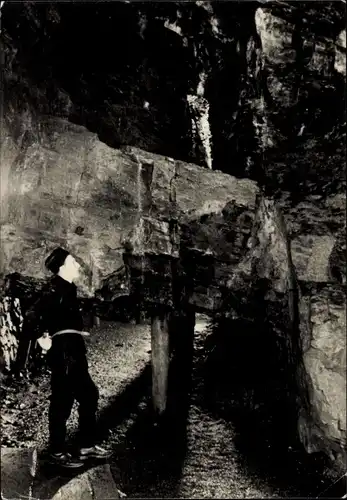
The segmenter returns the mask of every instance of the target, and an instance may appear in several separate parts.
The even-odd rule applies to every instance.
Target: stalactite
[[[199,79],[195,96],[192,94],[187,95],[187,100],[191,113],[193,138],[194,136],[198,136],[202,144],[205,157],[205,162],[208,168],[212,169],[212,136],[210,127],[209,114],[210,106],[208,100],[204,97],[205,89],[205,84],[207,77],[206,71],[202,71],[199,75]]]
[[[203,148],[205,162],[208,168],[212,169],[212,136],[210,126],[209,114],[210,106],[208,100],[204,97],[205,91],[205,85],[207,77],[206,71],[202,70],[199,74],[199,78],[196,93],[187,94],[187,100],[191,115],[192,139],[192,149],[195,150],[198,142],[195,138],[199,138]],[[188,47],[188,39],[184,34],[179,23],[182,16],[181,12],[177,9],[177,19],[173,22],[166,19],[163,26],[181,36],[185,47]],[[213,15],[213,10],[211,5],[203,2],[196,2],[197,5],[204,8],[209,14],[210,23],[215,34],[219,33],[218,26],[218,21]],[[199,53],[195,43],[193,47],[194,56],[197,60],[197,66],[200,66]],[[202,65],[204,66],[204,61]]]

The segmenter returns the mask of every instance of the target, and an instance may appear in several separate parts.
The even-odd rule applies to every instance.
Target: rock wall
[[[65,117],[97,133],[102,141],[113,147],[128,145],[220,170],[241,177],[250,177],[265,185],[272,192],[280,190],[295,191],[311,194],[313,178],[316,190],[326,193],[332,181],[332,169],[335,184],[343,193],[345,184],[344,134],[339,134],[345,122],[345,25],[345,5],[341,2],[299,2],[274,1],[261,3],[252,1],[241,4],[233,2],[178,2],[156,3],[116,2],[90,5],[46,2],[4,2],[2,24],[5,49],[5,103],[7,111],[23,112],[31,107],[43,114]]]
[[[85,273],[79,289],[84,297],[92,297],[122,264],[125,245],[145,296],[155,299],[172,297],[173,304],[184,288],[188,303],[204,310],[215,311],[236,296],[229,306],[240,314],[248,314],[257,289],[264,285],[267,326],[284,339],[289,369],[300,388],[298,400],[300,435],[308,451],[324,450],[341,465],[345,446],[345,420],[343,355],[346,347],[341,335],[344,322],[342,291],[346,282],[345,257],[345,39],[343,2],[284,2],[206,3],[126,3],[87,4],[80,23],[80,5],[4,2],[2,21],[5,64],[5,114],[1,129],[1,275],[16,272],[37,278],[44,278],[43,259],[56,244],[66,245],[81,258]],[[153,289],[153,275],[159,285]],[[213,170],[195,166],[192,161]]]
[[[246,208],[253,205],[258,188],[253,181],[237,179],[222,173],[208,171],[195,165],[178,162],[132,148],[121,150],[112,149],[99,141],[96,136],[80,126],[52,117],[42,117],[16,139],[10,129],[2,128],[1,162],[3,167],[1,226],[1,275],[15,272],[38,278],[46,276],[43,266],[44,257],[58,244],[66,246],[81,259],[84,269],[81,291],[86,296],[92,296],[105,278],[122,265],[123,243],[129,238],[136,250],[150,251],[154,253],[166,253],[161,232],[168,231],[169,222],[173,217],[180,221],[185,217],[194,218],[220,211],[224,206],[236,199],[240,205]],[[142,218],[148,222],[148,238],[138,239],[138,233]]]
[[[154,241],[148,238],[147,245],[140,247],[133,245],[126,262],[131,271],[133,284],[140,302],[174,308],[190,307],[224,317],[245,318],[263,325],[277,339],[278,353],[285,365],[288,397],[296,409],[299,435],[308,453],[322,451],[330,457],[337,470],[343,470],[345,465],[346,435],[341,419],[346,413],[345,398],[346,374],[343,359],[346,355],[346,339],[340,335],[345,329],[345,302],[341,274],[334,276],[329,268],[336,242],[329,229],[330,211],[319,211],[307,202],[286,215],[281,212],[279,203],[262,195],[257,188],[245,199],[241,189],[235,191],[234,199],[224,205],[206,204],[200,199],[200,207],[210,206],[210,214],[202,214],[198,204],[183,218],[178,217],[179,227],[173,246],[169,223],[164,223],[167,231],[157,232]],[[339,207],[337,202],[333,219],[337,228],[342,228],[343,218],[339,219]],[[190,203],[197,204],[199,194],[191,197]],[[198,193],[203,193],[203,185],[197,181]],[[232,193],[233,183],[226,186]],[[212,173],[217,179],[219,174]]]
[[[196,308],[210,312],[221,310],[227,305],[239,315],[251,315],[257,290],[262,287],[266,307],[265,322],[280,339],[286,352],[289,371],[300,388],[298,401],[300,434],[308,451],[332,451],[342,461],[345,432],[342,425],[345,373],[339,365],[347,345],[340,335],[345,321],[340,291],[338,307],[333,289],[343,286],[341,243],[336,235],[344,231],[341,201],[337,196],[324,201],[324,210],[311,201],[289,207],[284,198],[278,202],[263,196],[255,182],[128,147],[123,150],[109,148],[84,128],[53,117],[43,117],[16,138],[9,129],[2,131],[3,146],[1,150],[6,180],[2,201],[7,210],[2,211],[2,276],[15,272],[37,278],[44,278],[43,259],[56,244],[64,244],[81,258],[85,272],[80,287],[82,297],[91,297],[107,283],[113,272],[122,267],[124,249],[128,249],[131,267],[137,271],[142,297],[156,303],[173,304],[184,292],[185,300]],[[307,283],[326,284],[326,288],[313,293],[300,291]],[[313,315],[310,303],[324,304]],[[332,310],[328,319],[323,317],[328,307]],[[296,309],[306,307],[299,318]],[[324,341],[331,346],[329,356]],[[232,295],[235,301],[227,303]]]
[[[118,267],[121,260],[119,248],[120,230],[115,219],[120,218],[124,225],[131,225],[132,216],[136,210],[136,204],[123,215],[125,206],[131,205],[132,195],[125,192],[122,197],[116,189],[112,190],[112,169],[116,179],[123,175],[115,168],[119,162],[118,153],[98,142],[94,136],[81,127],[62,121],[43,118],[39,125],[41,131],[31,128],[26,140],[19,141],[17,154],[12,160],[1,160],[8,178],[6,191],[3,183],[3,193],[2,202],[9,209],[2,211],[2,239],[1,260],[2,272],[18,272],[29,276],[44,277],[43,258],[57,244],[65,244],[82,259],[86,271],[83,286],[85,291],[94,289],[94,281],[98,279],[98,271],[100,267],[107,273]],[[129,185],[130,193],[134,191],[135,179],[130,177],[129,182],[119,182],[120,185]],[[95,140],[101,147],[92,147]]]
[[[329,456],[336,470],[344,471],[346,466],[346,304],[345,286],[329,278],[329,259],[333,246],[326,236],[317,237],[316,255],[312,265],[300,266],[303,253],[291,252],[289,235],[285,219],[274,202],[268,199],[260,198],[254,220],[252,234],[247,246],[248,251],[230,273],[227,285],[230,293],[223,296],[222,310],[232,318],[248,318],[264,326],[277,338],[278,352],[286,366],[288,396],[297,408],[298,430],[300,439],[309,453],[322,451]],[[330,252],[326,251],[328,240]],[[301,249],[306,250],[303,242]]]
[[[309,135],[316,137],[334,126],[334,120],[337,116],[330,116],[330,124],[321,122],[327,119],[328,110],[324,104],[334,85],[338,85],[340,70],[334,75],[336,54],[339,49],[338,39],[339,31],[339,15],[332,4],[327,3],[314,6],[304,3],[280,2],[257,8],[255,15],[255,24],[260,43],[259,52],[261,91],[259,106],[265,119],[260,126],[263,148],[275,146],[294,138],[303,138],[307,140]],[[344,42],[342,33],[340,45]],[[295,118],[292,113],[298,114]],[[314,115],[309,116],[313,111]]]
[[[300,375],[304,372],[308,383],[309,406],[300,408],[299,427],[300,436],[310,453],[324,448],[341,469],[345,468],[346,460],[346,337],[346,300],[345,291],[341,286],[329,284],[318,284],[310,282],[301,283],[302,292],[299,305],[301,319],[300,323],[303,358],[303,365]]]

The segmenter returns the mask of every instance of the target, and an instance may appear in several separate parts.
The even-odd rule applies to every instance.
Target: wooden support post
[[[152,360],[152,394],[154,409],[157,414],[162,415],[166,409],[168,380],[169,360],[169,328],[168,313],[164,312],[152,317],[151,334]]]

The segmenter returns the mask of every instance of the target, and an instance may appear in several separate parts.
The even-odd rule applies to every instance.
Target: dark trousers
[[[52,452],[65,452],[66,424],[71,412],[75,399],[79,404],[79,447],[89,447],[95,445],[96,433],[96,414],[99,395],[99,391],[90,376],[88,370],[83,368],[82,370],[76,370],[64,376],[60,373],[52,369],[51,388],[51,399],[49,411],[49,421],[50,447]]]

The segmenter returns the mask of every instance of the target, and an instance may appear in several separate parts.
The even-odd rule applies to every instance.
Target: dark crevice
[[[275,338],[273,332],[268,331],[268,327],[258,319],[255,323],[243,321],[228,321],[215,323],[213,334],[207,339],[204,352],[207,357],[205,364],[200,366],[200,376],[203,381],[204,393],[197,396],[199,404],[217,417],[232,423],[235,429],[235,442],[239,466],[253,477],[261,478],[269,484],[291,496],[308,497],[316,496],[329,483],[324,478],[324,471],[328,463],[324,454],[307,455],[297,436],[297,416],[292,367],[288,363],[286,355],[287,347],[285,339]]]
[[[143,204],[143,208],[146,212],[150,214],[152,206],[152,193],[151,188],[153,177],[154,165],[154,161],[150,162],[141,162],[141,177],[142,183],[145,188],[145,192],[142,198]]]

